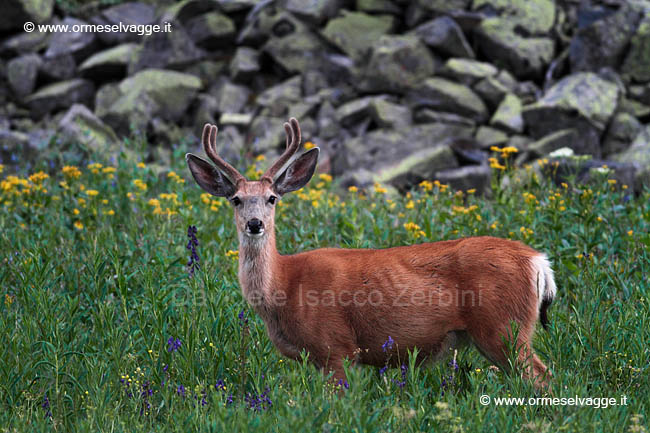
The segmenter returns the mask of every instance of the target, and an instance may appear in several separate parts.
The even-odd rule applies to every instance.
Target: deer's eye
[[[272,204],[272,205],[276,203],[276,201],[277,197],[275,196],[270,196],[268,200],[268,203]]]
[[[234,206],[239,206],[241,203],[241,199],[238,197],[233,197],[231,200]]]

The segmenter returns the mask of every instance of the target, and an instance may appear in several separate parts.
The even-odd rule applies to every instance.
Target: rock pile
[[[284,144],[282,123],[292,115],[300,120],[306,139],[315,142],[325,151],[321,165],[351,184],[367,184],[378,180],[403,188],[425,179],[439,179],[460,188],[486,189],[491,174],[487,161],[490,146],[516,146],[519,165],[566,147],[594,158],[593,167],[607,163],[638,190],[650,183],[650,0],[559,1],[547,0],[188,0],[166,4],[129,2],[97,10],[91,7],[64,14],[51,0],[6,0],[0,22],[0,157],[7,165],[28,157],[30,146],[55,148],[73,142],[87,149],[112,153],[129,152],[121,138],[138,131],[157,147],[149,153],[165,162],[171,146],[198,141],[195,136],[206,121],[220,125],[223,154],[236,162],[241,155],[267,154],[270,160]],[[76,27],[84,25],[132,25],[141,32],[26,32],[21,29],[26,21]],[[163,31],[150,31],[155,24]]]

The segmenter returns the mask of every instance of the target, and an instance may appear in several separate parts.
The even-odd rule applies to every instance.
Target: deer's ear
[[[212,195],[220,197],[230,197],[235,193],[236,189],[232,182],[228,179],[215,167],[207,161],[195,155],[188,153],[186,159],[190,170],[195,180],[201,188]]]
[[[274,182],[273,187],[279,195],[283,195],[289,192],[295,191],[305,186],[309,181],[313,175],[316,167],[319,154],[319,148],[313,148],[303,154],[291,163],[287,168]]]

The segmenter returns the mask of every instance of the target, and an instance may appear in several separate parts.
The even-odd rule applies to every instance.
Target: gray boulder
[[[377,173],[381,168],[393,166],[396,161],[400,161],[421,150],[435,147],[452,140],[459,138],[471,138],[474,129],[459,125],[436,123],[423,124],[397,130],[391,129],[377,129],[362,136],[358,136],[346,141],[341,152],[342,168],[367,169]]]
[[[590,71],[571,75],[566,77],[550,88],[540,100],[533,104],[524,107],[522,114],[531,136],[540,139],[556,131],[564,129],[576,129],[575,140],[569,145],[577,154],[590,154],[596,157],[601,156],[600,138],[616,109],[619,100],[620,90],[616,84],[605,80]]]
[[[515,93],[518,84],[506,71],[502,71],[496,76],[489,76],[479,81],[473,86],[473,90],[487,103],[490,108],[495,109],[501,102],[508,93]]]
[[[397,129],[409,126],[412,122],[411,110],[406,106],[388,101],[384,98],[377,97],[374,98],[370,107],[370,116],[378,127],[383,128],[392,128]]]
[[[491,170],[488,165],[469,165],[461,167],[443,170],[436,173],[433,178],[440,181],[443,184],[449,185],[452,190],[459,190],[466,191],[474,188],[478,194],[488,194],[490,191]]]
[[[493,146],[501,146],[508,142],[508,135],[500,129],[493,128],[488,126],[480,126],[476,132],[475,139],[484,149],[488,149]]]
[[[248,81],[260,71],[260,67],[259,52],[253,48],[247,47],[238,47],[229,65],[229,70],[230,76],[234,81],[244,82]]]
[[[621,72],[635,81],[640,82],[646,82],[650,81],[650,7],[646,6],[645,14],[635,33],[632,37],[630,43],[630,48],[623,64],[621,68]]]
[[[614,159],[621,162],[633,164],[637,169],[635,177],[635,183],[638,190],[641,190],[642,186],[650,187],[650,125],[646,125],[642,131],[637,136],[630,147],[623,152],[615,156]]]
[[[575,74],[565,77],[548,90],[540,100],[525,108],[526,123],[533,127],[536,122],[534,118],[536,113],[556,113],[558,118],[573,113],[577,113],[595,126],[600,131],[604,130],[610,119],[616,110],[620,94],[620,89],[616,84],[606,80],[591,72],[584,72]]]
[[[441,78],[427,78],[419,87],[409,93],[409,99],[414,106],[424,106],[445,112],[450,112],[471,118],[477,121],[481,122],[486,119],[488,114],[487,109],[481,98],[469,88],[460,84]]]
[[[625,50],[641,18],[641,12],[626,2],[618,11],[585,27],[579,28],[572,40],[570,46],[570,62],[572,71],[597,71],[603,67],[609,67],[616,68],[621,64]]]
[[[354,99],[342,105],[336,109],[336,120],[342,125],[346,127],[350,127],[369,116],[372,103],[374,98],[372,97],[364,97],[362,98]]]
[[[414,36],[382,36],[373,44],[371,54],[360,79],[357,85],[362,91],[377,92],[393,92],[402,93],[420,86],[421,81],[434,74],[435,68],[435,61],[427,48]]]
[[[416,185],[423,180],[428,179],[432,179],[438,171],[459,166],[453,151],[447,144],[442,144],[434,147],[423,149],[412,154],[387,166],[381,167],[374,177],[374,180],[381,183],[387,183],[392,185],[399,189],[404,190],[411,186]]]
[[[504,98],[498,107],[491,119],[490,124],[494,126],[510,132],[519,133],[523,132],[524,124],[522,114],[522,102],[516,95],[508,93]]]
[[[88,56],[95,49],[95,45],[96,38],[95,33],[87,32],[56,32],[51,35],[47,49],[43,58],[49,59],[68,54],[74,56],[76,63]],[[65,17],[61,23],[62,25],[66,25],[71,28],[76,25],[87,25],[88,23],[78,19],[70,17]]]
[[[482,53],[494,63],[503,64],[518,77],[538,77],[542,75],[546,67],[553,60],[555,49],[553,39],[545,37],[523,37],[515,31],[515,24],[505,19],[497,18],[490,18],[482,21],[477,30],[478,37],[476,39]]]
[[[467,9],[471,2],[471,0],[416,0],[413,2],[419,6],[424,10],[430,13],[431,12],[438,14],[446,13],[461,10]]]
[[[159,21],[162,22],[176,22],[184,24],[191,19],[199,15],[217,9],[217,2],[210,0],[182,0],[172,4],[164,10]],[[177,29],[176,24],[172,28]]]
[[[421,107],[414,112],[413,117],[417,123],[441,123],[463,125],[472,128],[476,127],[476,121],[472,119],[458,115],[454,113],[436,111],[425,107]]]
[[[452,57],[469,58],[474,58],[475,54],[459,25],[451,18],[447,16],[443,16],[422,24],[417,27],[414,32],[424,43],[435,50]]]
[[[258,95],[255,101],[258,106],[268,109],[272,116],[282,117],[286,115],[290,107],[302,100],[302,80],[300,75],[295,76],[267,89]]]
[[[42,62],[41,58],[35,54],[28,54],[23,56],[17,57],[10,60],[7,65],[7,78],[9,86],[18,99],[22,99],[34,91],[37,75]]]
[[[266,53],[288,73],[304,73],[311,69],[317,69],[322,66],[324,62],[323,58],[328,52],[327,48],[321,40],[309,30],[303,27],[292,30],[289,26],[286,31],[292,31],[284,36],[271,36],[261,49]]]
[[[224,80],[210,88],[210,93],[215,99],[215,108],[218,113],[237,113],[241,111],[248,102],[251,96],[251,91],[245,86],[234,84],[226,80]]]
[[[284,0],[284,7],[290,12],[312,24],[319,25],[328,19],[333,18],[337,14],[342,2],[341,0],[312,0],[308,1],[300,0]]]
[[[578,154],[593,154],[594,149],[580,149],[575,145],[580,142],[578,135],[578,130],[574,128],[569,129],[563,129],[552,133],[534,142],[528,144],[527,149],[528,155],[533,158],[536,158],[549,155],[552,152],[565,147],[573,149]]]
[[[132,126],[140,130],[145,130],[151,119],[155,117],[159,117],[164,120],[175,122],[180,119],[194,99],[202,85],[199,79],[191,75],[172,71],[153,69],[146,69],[122,81],[118,86],[107,88],[97,95],[96,114],[120,134],[128,134]]]
[[[0,14],[0,32],[4,32],[10,30],[21,29],[24,23],[30,21],[38,24],[48,21],[51,17],[54,4],[54,0],[5,0],[2,6],[2,14]]]
[[[361,62],[367,55],[374,43],[383,35],[390,33],[394,27],[394,17],[389,15],[375,16],[359,12],[352,12],[344,10],[341,16],[337,18],[329,20],[326,26],[321,33],[328,41],[335,45],[345,53],[357,62]]]
[[[128,2],[116,5],[103,10],[100,14],[94,17],[90,20],[93,24],[104,25],[120,25],[120,23],[124,26],[148,26],[156,23],[156,10],[152,5],[136,1],[134,2]],[[118,32],[100,32],[96,35],[104,44],[111,45],[138,41],[147,35],[144,30],[141,35],[136,32]]]
[[[233,41],[236,33],[236,28],[234,22],[227,16],[215,11],[213,11],[195,17],[189,20],[185,25],[188,34],[194,43],[200,47],[211,50],[220,48],[225,44]]]
[[[72,54],[63,54],[53,57],[46,57],[44,58],[39,72],[45,77],[50,80],[57,81],[70,79],[75,76],[77,69],[77,64]]]
[[[450,78],[453,80],[461,83],[470,86],[482,79],[496,76],[499,72],[497,68],[491,64],[470,59],[460,58],[450,58],[445,63],[439,72],[439,75]]]
[[[400,14],[402,11],[400,7],[390,0],[356,0],[356,10],[367,13],[378,14],[386,13],[395,14]]]
[[[140,46],[134,43],[125,43],[96,53],[88,58],[80,65],[78,69],[84,76],[104,81],[109,79],[122,78],[126,75],[128,65],[131,61],[133,56],[137,56]]]
[[[602,153],[606,156],[621,152],[627,149],[642,130],[642,124],[633,116],[624,112],[620,112],[614,116],[610,123],[602,144]]]
[[[472,4],[472,9],[484,11],[490,13],[496,13],[505,21],[512,23],[513,27],[522,29],[523,33],[534,35],[548,33],[552,28],[555,22],[556,16],[556,10],[555,1],[551,0],[528,0],[524,1],[516,0],[474,0]]]
[[[39,52],[46,48],[51,34],[38,32],[35,31],[30,33],[26,32],[22,32],[16,35],[10,36],[1,43],[0,44],[0,54],[6,54],[15,55]]]
[[[286,118],[263,116],[257,116],[252,123],[246,141],[246,147],[256,154],[264,153],[276,149],[285,142],[285,133],[283,125],[286,121]]]
[[[128,68],[129,76],[141,71],[147,69],[181,68],[194,63],[201,59],[204,55],[203,51],[198,48],[180,25],[175,25],[173,32],[159,32],[145,38],[142,45],[142,49],[133,55]]]
[[[73,142],[93,151],[98,152],[106,152],[119,141],[117,136],[113,130],[105,124],[85,106],[80,104],[74,104],[66,113],[59,122],[57,132],[65,142]]]
[[[41,88],[35,93],[25,98],[25,102],[30,109],[32,115],[38,118],[57,109],[67,108],[76,103],[90,105],[94,94],[94,85],[90,81],[82,79],[74,79],[60,82],[58,82]]]

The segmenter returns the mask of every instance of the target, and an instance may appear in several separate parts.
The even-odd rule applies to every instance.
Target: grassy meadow
[[[37,169],[16,175],[0,173],[0,336],[0,431],[130,431],[459,432],[490,431],[542,432],[571,431],[643,432],[648,430],[650,336],[649,261],[650,192],[635,197],[605,173],[591,186],[549,184],[537,175],[539,165],[552,170],[552,162],[539,161],[503,186],[499,179],[512,174],[508,152],[496,152],[492,165],[495,173],[491,198],[478,197],[473,191],[457,192],[442,184],[425,182],[407,196],[391,196],[381,184],[366,191],[341,191],[328,175],[316,175],[307,188],[282,198],[277,212],[278,248],[284,254],[327,246],[376,248],[478,235],[490,235],[520,240],[550,255],[556,274],[559,294],[549,311],[549,331],[539,328],[534,342],[538,355],[553,372],[553,397],[627,398],[626,404],[605,407],[556,405],[497,406],[494,398],[539,396],[529,382],[494,368],[471,346],[437,364],[419,367],[405,360],[402,368],[383,371],[370,367],[349,367],[349,388],[342,393],[309,363],[284,360],[269,341],[263,323],[243,301],[237,281],[238,244],[229,203],[204,194],[192,180],[180,154],[172,171],[157,171],[145,164],[127,163],[114,167],[102,161],[87,165]],[[482,406],[479,396],[489,395],[493,402]],[[257,174],[258,166],[248,167],[248,176]],[[191,241],[196,235],[193,260]]]

